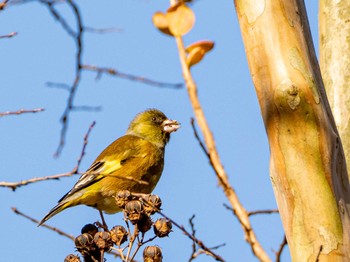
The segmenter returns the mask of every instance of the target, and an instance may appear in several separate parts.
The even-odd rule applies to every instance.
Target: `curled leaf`
[[[192,28],[194,25],[195,20],[195,16],[192,10],[187,6],[183,3],[178,3],[178,4],[171,6],[167,11],[166,16],[168,24],[168,27],[172,35],[177,36],[182,36],[189,32]]]
[[[157,12],[153,15],[152,20],[152,21],[155,27],[159,29],[162,32],[169,35],[173,35],[172,34],[169,29],[168,25],[168,21],[166,15],[164,13],[160,12]]]
[[[202,49],[203,49],[207,52],[211,50],[214,46],[214,42],[212,41],[205,40],[201,40],[201,41],[196,42],[192,44],[187,47],[186,48],[186,52],[189,53],[190,53],[192,49],[199,47]]]
[[[210,51],[214,46],[214,42],[210,41],[199,41],[192,44],[186,48],[186,52],[188,53],[187,60],[187,65],[190,67],[198,63],[202,60],[206,53]]]

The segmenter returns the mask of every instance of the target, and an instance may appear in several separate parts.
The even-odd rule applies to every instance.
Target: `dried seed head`
[[[64,262],[81,262],[80,258],[78,257],[80,256],[76,256],[73,254],[69,254],[64,260]]]
[[[130,191],[126,190],[121,190],[123,191],[118,191],[116,198],[115,196],[116,202],[116,203],[118,207],[123,209],[127,203],[131,200],[132,197]]]
[[[148,195],[143,199],[145,199],[144,206],[145,212],[150,215],[154,215],[153,214],[160,209],[162,202],[159,196],[157,195]]]
[[[98,248],[101,250],[108,251],[113,244],[110,233],[105,231],[101,231],[103,232],[97,232],[95,235],[93,240]]]
[[[86,224],[81,230],[81,234],[87,233],[91,235],[92,236],[93,236],[98,232],[98,228],[95,225],[91,224]]]
[[[119,246],[125,242],[128,238],[128,234],[126,229],[122,226],[118,225],[119,226],[114,226],[110,231],[111,238],[112,242],[118,246]]]
[[[172,230],[172,223],[168,220],[165,218],[159,218],[154,224],[154,231],[155,235],[162,238],[163,237],[168,236],[168,235]]]
[[[138,226],[138,228],[140,232],[145,233],[150,230],[153,224],[153,222],[151,218],[147,215],[144,215],[141,220],[139,220],[137,224]]]
[[[162,253],[161,249],[157,246],[148,246],[144,249],[143,254],[143,256],[144,262],[162,262]]]
[[[125,205],[125,209],[124,210],[127,216],[127,217],[134,226],[138,221],[140,221],[141,220],[144,214],[143,211],[144,210],[142,202],[138,200],[132,200]]]
[[[90,234],[86,233],[85,233],[76,237],[74,241],[76,247],[79,252],[84,256],[87,254],[88,254],[95,249],[93,238]]]

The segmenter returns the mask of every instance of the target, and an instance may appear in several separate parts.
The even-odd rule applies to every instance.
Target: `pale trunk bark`
[[[350,0],[320,0],[319,17],[320,39],[320,65],[323,79],[327,94],[337,127],[341,138],[346,160],[348,164],[348,175],[350,174],[349,170],[350,164],[350,113]]]
[[[350,261],[350,229],[349,224],[350,190],[343,150],[324,90],[323,85],[312,42],[303,0],[235,0],[236,7],[251,73],[260,105],[271,151],[270,172],[272,183],[293,261],[326,261]]]

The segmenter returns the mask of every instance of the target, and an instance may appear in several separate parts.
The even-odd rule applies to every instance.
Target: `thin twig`
[[[33,178],[27,180],[23,180],[18,182],[0,182],[0,187],[6,187],[10,188],[14,191],[19,187],[34,183],[41,181],[53,180],[57,180],[64,177],[68,177],[77,174],[82,174],[84,173],[79,173],[78,170],[84,155],[85,155],[85,150],[88,142],[88,138],[90,134],[92,129],[95,125],[94,121],[89,127],[88,131],[87,132],[84,136],[84,141],[82,149],[80,154],[78,158],[76,166],[69,172],[48,176]]]
[[[78,158],[76,166],[73,168],[72,172],[76,173],[80,172],[78,171],[82,160],[86,153],[85,151],[88,143],[88,139],[92,130],[94,127],[96,123],[94,120],[89,127],[88,130],[84,136],[84,140],[82,149],[79,157]]]
[[[319,259],[323,249],[323,245],[320,245],[320,247],[317,255],[316,258],[315,262],[319,262]]]
[[[69,25],[63,17],[59,14],[57,10],[55,9],[54,4],[56,4],[56,2],[47,1],[43,0],[39,1],[43,4],[48,5],[46,6],[50,9],[49,10],[57,22],[59,22],[64,29],[71,37],[75,38],[77,37],[75,32],[74,31]]]
[[[276,262],[280,262],[281,260],[281,256],[283,251],[285,247],[288,243],[287,242],[286,236],[284,234],[283,240],[279,247],[279,249],[275,252],[276,256]]]
[[[209,255],[215,259],[216,261],[220,261],[224,262],[225,261],[222,257],[211,250],[211,248],[207,247],[202,241],[195,237],[184,228],[184,226],[179,225],[179,224],[170,218],[160,211],[158,209],[157,213],[158,213],[162,216],[168,220],[174,225],[178,228],[188,237],[193,241],[202,249]]]
[[[81,14],[77,5],[73,0],[61,1],[56,1],[40,0],[41,3],[47,6],[51,14],[73,40],[76,44],[76,50],[75,65],[76,67],[74,80],[71,85],[64,85],[64,89],[68,89],[69,93],[66,106],[60,119],[62,125],[60,133],[60,137],[58,146],[54,155],[56,158],[60,155],[66,142],[66,138],[70,119],[70,113],[75,110],[96,111],[100,109],[99,107],[92,107],[82,106],[78,107],[74,105],[74,100],[81,80],[82,69],[93,71],[97,71],[99,76],[104,73],[135,81],[138,81],[147,84],[162,87],[181,88],[183,84],[171,84],[159,82],[142,77],[132,75],[118,72],[116,70],[103,68],[99,68],[82,64],[83,44],[83,34],[88,31],[98,33],[104,33],[114,31],[116,31],[116,28],[98,29],[94,29],[83,25]],[[55,5],[62,2],[68,5],[72,10],[77,24],[77,28],[75,31],[72,27],[62,15],[56,10]]]
[[[69,87],[69,95],[67,101],[66,107],[61,117],[61,121],[62,125],[61,129],[60,136],[59,144],[55,153],[54,156],[57,157],[60,155],[65,144],[66,136],[68,128],[70,114],[74,106],[74,99],[79,85],[81,80],[81,71],[83,48],[83,37],[84,29],[80,12],[78,7],[74,1],[70,0],[64,1],[73,11],[77,26],[77,30],[75,32],[68,23],[60,14],[55,8],[54,6],[56,2],[41,0],[40,2],[48,7],[49,10],[52,15],[60,24],[70,37],[72,37],[76,45],[75,70],[75,75],[74,79],[72,83]]]
[[[70,86],[68,84],[64,83],[48,82],[46,82],[46,85],[51,88],[54,88],[63,89],[67,91],[70,91]]]
[[[69,95],[66,107],[62,116],[61,119],[62,126],[59,145],[55,153],[55,155],[57,158],[60,154],[65,144],[65,140],[69,122],[69,118],[72,107],[73,109],[73,104],[77,89],[80,83],[81,79],[81,67],[82,63],[83,45],[83,40],[82,42],[83,35],[83,31],[84,33],[81,15],[77,5],[71,0],[67,0],[67,4],[70,6],[74,13],[76,19],[77,27],[77,32],[71,35],[76,43],[76,65],[75,78],[71,86]]]
[[[59,234],[60,235],[64,236],[74,241],[75,237],[72,235],[66,233],[59,229],[55,227],[50,226],[46,224],[42,224],[41,227],[44,227],[49,229]],[[16,207],[11,207],[12,211],[16,214],[24,217],[28,219],[34,223],[37,224],[39,224],[39,220],[37,220],[19,211]]]
[[[123,29],[115,27],[109,28],[100,28],[86,27],[85,25],[84,29],[86,32],[100,34],[111,33],[118,32],[122,32],[123,30]]]
[[[248,216],[250,216],[260,214],[268,214],[279,213],[279,210],[277,209],[272,209],[270,210],[260,210],[252,211],[248,212]]]
[[[18,115],[26,113],[36,113],[41,112],[45,110],[44,108],[38,108],[36,109],[29,109],[31,110],[22,109],[15,111],[9,111],[0,113],[0,117],[11,115]]]
[[[9,1],[10,0],[5,0],[1,2],[0,5],[0,11],[6,8],[7,4]]]
[[[224,205],[232,211],[239,221],[245,233],[245,239],[251,246],[253,254],[258,257],[262,261],[271,261],[264,250],[261,245],[258,241],[252,228],[250,224],[249,217],[249,211],[248,213],[240,202],[234,190],[228,183],[228,180],[221,180],[221,177],[213,162],[211,157],[204,144],[201,140],[197,132],[193,119],[192,119],[191,123],[194,131],[194,135],[203,151],[206,155],[208,157],[209,161],[224,189],[224,191],[231,204],[231,206]],[[223,184],[224,181],[227,181]],[[235,211],[238,210],[239,212]]]
[[[3,38],[11,38],[17,35],[19,33],[15,32],[11,32],[11,33],[4,35],[0,35],[0,39]],[[0,5],[0,9],[1,11],[1,7]]]
[[[18,182],[8,182],[4,181],[0,182],[0,187],[7,187],[13,190],[14,191],[18,188],[22,186],[26,186],[26,185],[42,181],[53,180],[59,180],[60,178],[67,177],[71,176],[79,173],[72,173],[72,171],[69,171],[71,172],[57,174],[49,176],[39,177],[32,178],[27,180],[23,180]]]
[[[201,249],[197,250],[197,246],[195,241],[193,241],[192,248],[192,253],[190,258],[189,261],[190,262],[192,261],[202,254],[203,254],[207,255],[212,256],[208,251]],[[195,238],[196,238],[195,233],[196,235],[196,231],[194,227],[194,223],[193,221],[195,217],[195,215],[193,215],[189,220],[190,225],[192,233],[191,235]],[[225,244],[222,244],[212,247],[209,248],[211,251],[219,248],[225,246]]]
[[[210,156],[208,151],[207,150],[205,145],[202,141],[201,138],[200,138],[195,125],[195,120],[192,116],[191,121],[191,125],[194,132],[194,135],[199,144],[202,149],[202,151],[206,154],[210,161]]]
[[[83,111],[87,112],[85,111],[92,112],[90,111],[96,112],[101,111],[102,107],[100,106],[91,106],[84,105],[80,106],[74,106],[70,109],[73,111]]]
[[[138,236],[138,228],[137,224],[135,225],[134,226],[134,231],[133,235],[129,234],[130,236],[129,244],[128,247],[126,256],[126,260],[124,261],[129,261],[129,259],[133,245],[135,240]]]
[[[42,224],[41,227],[44,227],[59,234],[60,235],[64,236],[72,240],[73,242],[75,239],[75,237],[55,227],[50,226],[46,224]],[[29,220],[38,225],[40,222],[40,221],[29,216],[25,214],[20,211],[15,207],[13,207],[11,208],[14,213],[23,217]],[[111,250],[107,252],[117,257],[121,257],[120,254]]]
[[[192,244],[192,253],[190,257],[189,262],[194,260],[196,258],[196,254],[197,250],[195,241],[193,241]],[[196,230],[195,230],[193,221],[195,217],[195,215],[191,215],[193,216],[189,219],[190,228],[191,226],[192,235],[195,237]]]
[[[223,190],[243,228],[245,233],[245,239],[250,244],[253,254],[262,261],[272,261],[258,240],[251,226],[248,214],[244,207],[241,203],[234,189],[230,184],[227,174],[221,162],[221,160],[215,144],[215,140],[206,118],[198,97],[197,95],[198,91],[187,62],[187,55],[183,41],[182,36],[174,36],[177,45],[183,76],[185,81],[188,94],[195,116],[204,138],[204,143],[206,146],[206,154],[221,186]],[[170,4],[176,4],[177,1],[171,0]]]
[[[123,73],[112,68],[100,67],[92,65],[82,65],[82,69],[89,71],[93,71],[97,72],[97,77],[95,78],[99,79],[100,78],[102,74],[107,74],[113,76],[143,83],[144,84],[160,87],[168,88],[172,88],[176,89],[183,88],[183,84],[181,83],[174,84],[170,83],[166,83],[153,80],[143,77],[125,73]]]

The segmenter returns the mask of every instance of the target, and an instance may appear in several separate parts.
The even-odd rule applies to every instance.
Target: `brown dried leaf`
[[[192,28],[194,24],[195,20],[195,16],[192,10],[187,6],[183,3],[178,3],[167,10],[166,16],[168,23],[168,27],[172,35],[177,36],[182,36],[189,32]]]
[[[201,41],[196,42],[192,44],[187,47],[186,48],[186,52],[189,53],[190,53],[192,49],[199,47],[203,49],[207,52],[211,50],[214,46],[214,42],[212,41],[205,40],[201,40]]]
[[[195,43],[194,43],[189,46],[186,48],[186,52],[188,53],[187,59],[187,63],[189,67],[190,67],[198,63],[202,60],[206,53],[210,51],[214,46],[214,42],[210,41],[200,41]]]
[[[157,12],[153,15],[152,20],[152,21],[155,27],[159,29],[160,31],[164,33],[172,36],[172,34],[169,29],[168,25],[168,21],[166,15],[164,13],[160,12]]]

